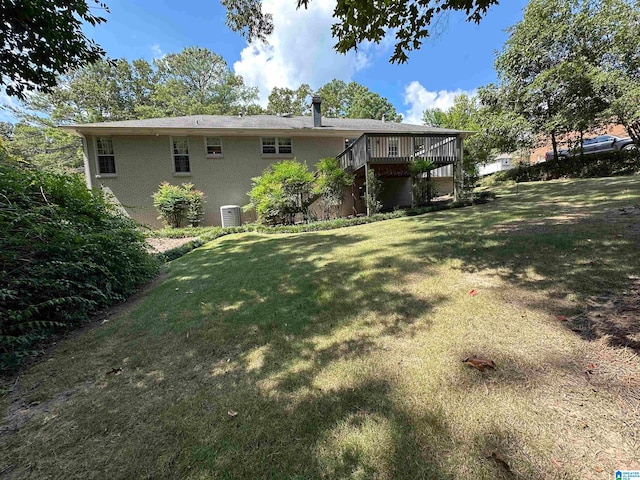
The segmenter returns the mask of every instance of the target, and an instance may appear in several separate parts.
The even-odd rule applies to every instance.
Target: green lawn
[[[59,343],[44,359],[7,384],[0,408],[6,415],[0,435],[0,478],[161,478],[385,479],[612,478],[615,469],[640,469],[640,377],[638,304],[640,284],[640,176],[527,184],[503,189],[494,203],[325,232],[290,235],[239,234],[220,238],[169,264],[166,275],[136,301],[87,331]],[[460,361],[473,353],[496,360],[497,370],[480,373]]]

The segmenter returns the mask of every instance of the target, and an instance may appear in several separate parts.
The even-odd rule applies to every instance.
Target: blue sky
[[[450,105],[454,95],[460,92],[472,92],[478,87],[496,80],[493,65],[495,51],[500,49],[507,37],[505,29],[521,19],[523,9],[527,2],[523,0],[503,0],[500,5],[492,7],[484,20],[478,25],[467,23],[462,13],[451,13],[437,25],[438,34],[425,42],[420,50],[411,54],[408,64],[392,65],[387,62],[393,47],[392,37],[378,45],[365,45],[356,53],[341,55],[334,52],[330,29],[334,0],[312,0],[308,11],[295,11],[295,0],[264,0],[264,9],[274,14],[275,31],[269,45],[248,45],[244,38],[228,29],[225,24],[225,9],[215,0],[105,0],[110,10],[107,23],[94,28],[86,28],[86,34],[104,48],[110,58],[144,59],[150,60],[167,53],[178,52],[188,46],[205,47],[223,56],[231,69],[244,76],[246,84],[259,86],[263,104],[269,92],[275,86],[295,88],[304,81],[316,89],[333,78],[349,81],[354,80],[388,98],[405,117],[405,121],[416,123],[424,109],[436,106],[445,109]]]

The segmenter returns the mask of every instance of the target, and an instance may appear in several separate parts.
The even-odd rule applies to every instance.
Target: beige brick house
[[[346,168],[354,171],[361,185],[365,170],[371,168],[377,171],[385,183],[382,201],[386,209],[411,204],[411,195],[407,165],[418,156],[429,156],[439,151],[437,160],[442,167],[438,179],[440,193],[454,192],[453,167],[460,164],[462,140],[469,133],[458,131],[364,119],[337,119],[320,117],[320,98],[314,97],[314,116],[209,116],[205,115],[71,125],[61,127],[82,137],[83,143],[86,182],[89,188],[102,188],[111,192],[131,217],[154,228],[162,225],[152,204],[152,195],[164,181],[174,184],[191,183],[206,195],[205,225],[221,224],[220,206],[232,204],[243,205],[248,203],[247,193],[251,187],[251,178],[259,176],[268,165],[281,160],[294,158],[312,168],[321,158],[338,157]],[[361,213],[363,208],[355,185],[352,204],[346,206],[346,212]],[[245,222],[251,219],[250,214],[243,214]],[[368,143],[361,149],[363,140]]]

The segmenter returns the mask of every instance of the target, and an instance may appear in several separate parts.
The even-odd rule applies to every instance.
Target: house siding
[[[205,152],[205,136],[188,136],[189,146],[189,160],[191,172],[187,175],[174,173],[171,146],[171,136],[162,135],[158,136],[112,136],[117,176],[111,177],[97,175],[95,144],[93,136],[87,136],[87,151],[90,174],[94,188],[101,186],[108,187],[134,220],[153,227],[160,227],[161,223],[157,218],[158,214],[152,203],[152,195],[164,180],[172,184],[192,183],[196,189],[203,191],[206,197],[204,225],[220,225],[220,206],[229,204],[244,205],[248,203],[247,193],[251,188],[251,178],[259,176],[267,166],[288,157],[263,157],[261,149],[261,136],[222,137],[223,157],[207,158]],[[301,162],[306,162],[311,170],[321,158],[335,156],[344,149],[344,140],[340,137],[292,137],[294,157]],[[247,214],[243,214],[243,221],[254,220]]]

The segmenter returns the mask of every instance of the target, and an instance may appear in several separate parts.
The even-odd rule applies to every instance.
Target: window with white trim
[[[206,153],[206,157],[223,157],[222,150],[222,144],[221,137],[205,137]]]
[[[387,141],[388,149],[388,156],[391,157],[397,157],[399,153],[399,139],[396,137],[389,137]]]
[[[190,173],[189,151],[188,146],[188,137],[172,137],[172,149],[174,164],[174,173]]]
[[[277,139],[278,147],[278,153],[281,154],[292,154],[292,142],[291,138],[279,138]]]
[[[262,155],[292,155],[292,138],[264,137],[262,140]]]
[[[98,169],[98,174],[116,174],[115,159],[112,138],[110,137],[96,137],[96,150]]]

